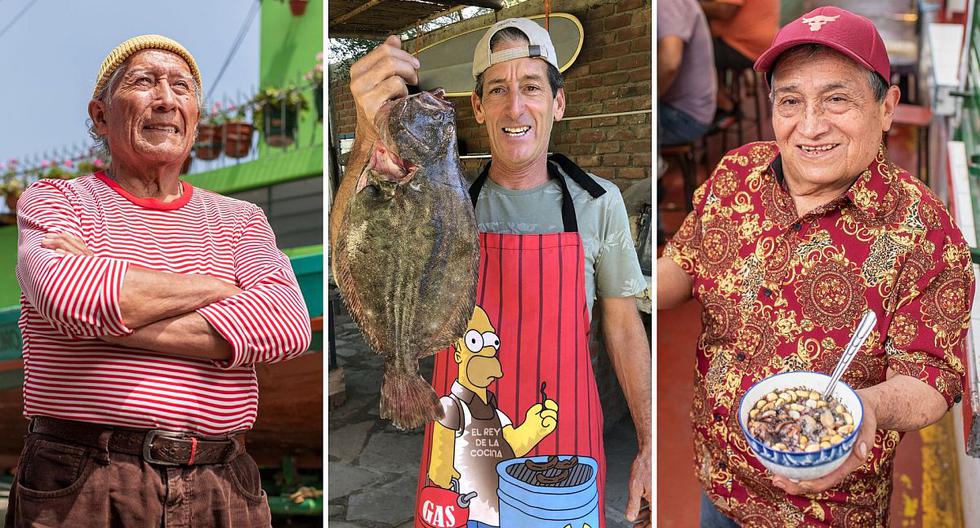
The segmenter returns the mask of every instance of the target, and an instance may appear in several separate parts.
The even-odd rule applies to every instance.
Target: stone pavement
[[[328,462],[327,486],[328,500],[328,519],[330,528],[395,528],[412,527],[414,502],[423,438],[422,429],[411,431],[398,431],[387,421],[380,421],[378,407],[383,367],[382,358],[369,349],[340,302],[336,302],[333,328],[339,364],[344,370],[347,394],[346,403],[329,411]],[[632,526],[625,521],[626,485],[630,466],[637,449],[634,428],[628,416],[607,430],[605,441],[607,464],[606,518],[608,528],[627,528]],[[432,361],[430,357],[422,366],[422,374],[426,377],[431,373]]]

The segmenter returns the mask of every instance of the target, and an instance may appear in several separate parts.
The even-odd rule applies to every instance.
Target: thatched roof
[[[498,10],[503,7],[503,0],[370,0],[366,1],[330,0],[328,11],[328,20],[329,36],[333,38],[355,38],[379,40],[393,33],[401,33],[408,29],[413,28],[425,21],[466,6],[486,7]]]

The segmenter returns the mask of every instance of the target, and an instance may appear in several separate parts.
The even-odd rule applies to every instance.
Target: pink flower
[[[320,63],[315,66],[315,71],[318,72],[323,72],[323,65],[324,64]]]
[[[49,166],[50,162],[47,160],[42,160],[40,164],[41,169],[42,168],[46,168]]]
[[[104,167],[104,163],[102,159],[94,159],[96,160],[92,163],[96,168],[101,169]]]
[[[16,166],[19,163],[17,159],[13,159],[13,158],[9,160],[9,164],[12,166]]]
[[[65,167],[69,167],[69,168],[73,167],[73,161],[70,159],[66,159],[63,164],[64,164]]]
[[[322,62],[323,60],[323,52],[321,51],[316,54],[316,59],[318,62]]]

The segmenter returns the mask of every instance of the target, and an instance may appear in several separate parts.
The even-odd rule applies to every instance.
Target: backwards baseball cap
[[[498,22],[489,28],[476,46],[472,67],[472,74],[475,79],[488,68],[495,64],[523,57],[538,57],[558,68],[557,55],[549,34],[542,26],[526,18],[512,18]],[[529,42],[527,46],[509,49],[493,53],[490,48],[490,41],[494,35],[505,28],[515,28],[521,31],[527,38]]]
[[[831,48],[852,59],[868,69],[881,75],[887,83],[890,78],[890,62],[883,40],[874,25],[869,19],[837,7],[825,6],[813,10],[785,26],[779,31],[770,47],[757,60],[754,65],[754,71],[769,73],[781,54],[794,47],[806,44],[819,44]]]
[[[93,93],[94,99],[115,71],[130,57],[142,50],[153,49],[167,51],[178,55],[187,63],[194,78],[198,85],[202,85],[200,73],[195,60],[188,50],[176,41],[160,35],[143,35],[131,38],[120,44],[109,53],[102,63]]]

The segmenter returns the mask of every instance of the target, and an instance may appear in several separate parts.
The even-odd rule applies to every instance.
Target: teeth
[[[157,126],[149,125],[144,128],[155,130],[159,130],[168,132],[173,133],[177,133],[177,128],[172,126]]]
[[[509,135],[520,136],[526,134],[530,130],[531,126],[527,126],[523,127],[517,127],[513,128],[503,127],[503,131]]]
[[[837,145],[829,145],[817,147],[805,146],[805,145],[800,147],[807,152],[814,152],[830,150],[832,148]]]

